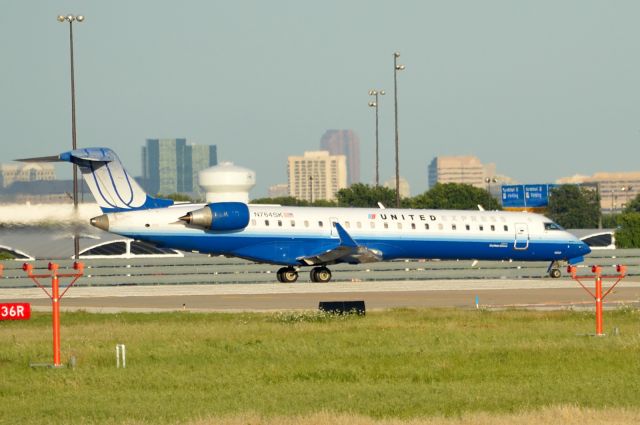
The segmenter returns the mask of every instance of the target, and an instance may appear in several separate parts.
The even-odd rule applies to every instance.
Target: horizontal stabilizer
[[[63,160],[59,158],[60,157],[56,155],[54,156],[49,156],[39,157],[29,158],[17,159],[14,161],[23,162],[28,162],[26,163],[35,162],[63,162]]]

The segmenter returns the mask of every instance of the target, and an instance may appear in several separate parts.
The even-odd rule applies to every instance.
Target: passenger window
[[[411,227],[414,231],[416,228],[416,227],[415,223],[411,223]]]
[[[400,231],[402,228],[402,223],[398,222],[397,225],[397,227]]]
[[[265,220],[265,226],[269,226],[269,220]]]
[[[506,225],[504,225],[504,231],[508,231],[508,226]]]
[[[425,223],[425,230],[429,230],[429,224],[427,223]]]
[[[370,223],[370,227],[371,229],[375,229],[375,222],[371,221]]]
[[[479,225],[479,230],[481,231],[485,230],[484,229],[483,225]]]
[[[491,231],[495,231],[495,225],[491,225],[490,227]]]
[[[467,231],[470,231],[470,225],[467,225],[465,226]]]
[[[279,227],[282,227],[282,221],[281,220],[277,220],[279,221],[277,222]]]
[[[438,224],[438,229],[441,230],[443,230],[443,224],[441,223]]]
[[[308,228],[309,226],[309,222],[308,220],[304,220],[304,226]]]
[[[385,222],[384,224],[384,228],[387,229],[388,229],[388,223]]]
[[[350,223],[351,222],[347,221],[344,223],[345,225],[344,227],[348,229],[349,227],[350,229]]]
[[[295,220],[291,220],[290,225],[291,223],[291,227],[295,227],[296,223],[295,224]]]
[[[318,226],[322,228],[323,226],[323,221],[318,221]]]
[[[358,221],[356,224],[356,226],[358,229],[362,228],[362,223]]]
[[[251,220],[251,225],[254,226],[256,225],[256,220],[254,219]]]
[[[455,231],[457,227],[456,224],[452,224],[451,228]]]

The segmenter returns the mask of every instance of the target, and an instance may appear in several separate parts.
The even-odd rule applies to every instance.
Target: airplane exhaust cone
[[[90,224],[95,227],[105,231],[109,231],[109,219],[107,215],[103,214],[101,215],[90,219]]]

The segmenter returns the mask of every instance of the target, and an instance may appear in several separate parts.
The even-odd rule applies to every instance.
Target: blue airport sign
[[[531,185],[506,185],[502,186],[502,206],[506,208],[537,208],[546,207],[548,204],[550,190],[557,186],[554,184],[533,184]]]
[[[524,207],[524,185],[502,185],[502,207]]]

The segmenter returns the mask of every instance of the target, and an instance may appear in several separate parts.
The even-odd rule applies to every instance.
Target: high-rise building
[[[488,186],[485,179],[494,179],[496,175],[496,168],[494,163],[482,164],[478,158],[474,156],[442,156],[434,158],[428,167],[428,184],[431,189],[438,183],[456,183],[467,184],[484,189]]]
[[[347,176],[346,157],[343,155],[330,155],[328,151],[314,151],[310,152],[305,152],[303,156],[288,156],[288,177],[289,195],[296,198],[313,202],[319,200],[333,200],[337,191],[347,187]]]
[[[360,182],[360,155],[359,138],[353,130],[327,130],[323,135],[320,142],[320,148],[327,151],[332,155],[343,155],[346,157],[347,169],[347,185]]]
[[[620,213],[626,206],[626,204],[640,194],[640,172],[598,172],[592,176],[576,175],[559,179],[555,183],[562,184],[575,184],[594,185],[600,194],[601,211],[609,213]]]
[[[191,193],[200,194],[201,190],[197,183],[197,173],[201,170],[217,164],[217,149],[215,145],[187,145],[184,138],[176,139],[147,139],[146,144],[142,150],[143,177],[145,189],[152,194]]]
[[[191,178],[192,184],[192,188],[191,192],[199,198],[201,198],[206,194],[198,183],[198,176],[199,172],[210,167],[218,164],[217,157],[217,145],[187,145],[187,157],[191,157],[191,168],[192,174]]]
[[[0,164],[0,188],[5,188],[11,185],[15,182],[23,182],[46,181],[55,180],[55,169],[53,164],[49,163],[24,163],[20,164]]]

